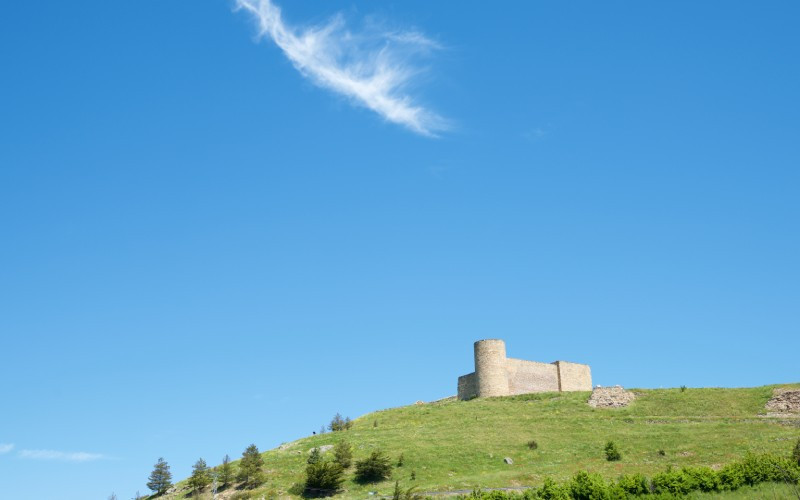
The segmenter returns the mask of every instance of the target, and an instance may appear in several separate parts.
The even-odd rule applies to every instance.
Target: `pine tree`
[[[337,413],[330,422],[329,427],[330,431],[338,431],[345,430],[345,421],[342,417],[340,413]]]
[[[356,462],[355,480],[362,483],[371,482],[376,482],[390,477],[392,472],[392,466],[389,458],[380,451],[373,451],[368,458]]]
[[[209,468],[204,460],[201,458],[192,466],[192,473],[188,481],[189,486],[197,493],[206,487],[211,483],[211,478]]]
[[[243,482],[245,487],[249,488],[253,488],[264,482],[264,473],[262,469],[264,462],[262,457],[258,449],[255,444],[251,444],[242,454],[242,458],[239,464],[239,468],[238,479]]]
[[[334,461],[338,463],[345,469],[349,468],[352,463],[352,447],[348,441],[342,440],[335,444],[333,451],[334,457]]]
[[[172,485],[171,481],[172,477],[169,466],[163,458],[159,458],[152,471],[148,479],[147,487],[157,495],[163,495]]]
[[[311,451],[307,460],[307,464],[311,464],[310,465],[318,463],[322,460],[321,453],[318,447],[314,447]]]
[[[335,494],[340,488],[343,481],[343,468],[339,463],[327,461],[319,461],[308,465],[306,469],[305,494],[308,496],[326,496]]]
[[[225,487],[233,480],[233,471],[232,466],[230,462],[230,457],[226,454],[223,460],[219,470],[219,480],[222,486]]]

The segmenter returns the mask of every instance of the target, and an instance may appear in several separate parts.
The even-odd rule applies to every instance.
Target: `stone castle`
[[[458,399],[464,400],[479,397],[505,396],[538,392],[561,391],[592,391],[591,371],[589,365],[560,361],[545,363],[508,358],[504,341],[497,339],[475,341],[474,346],[475,372],[458,377]]]

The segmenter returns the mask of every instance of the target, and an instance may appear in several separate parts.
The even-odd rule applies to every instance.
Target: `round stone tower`
[[[488,339],[474,342],[475,371],[476,391],[478,397],[504,396],[509,394],[509,384],[506,369],[506,350],[504,341],[499,339]]]

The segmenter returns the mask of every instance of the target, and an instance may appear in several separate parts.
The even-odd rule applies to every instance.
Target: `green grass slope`
[[[649,476],[670,466],[706,465],[714,467],[741,458],[749,451],[787,453],[800,435],[800,420],[767,418],[763,407],[775,386],[739,389],[635,390],[637,398],[629,407],[618,409],[593,409],[586,404],[589,393],[547,393],[466,401],[448,400],[375,412],[356,419],[351,430],[307,437],[264,453],[268,481],[256,490],[237,492],[236,498],[286,497],[302,483],[308,450],[345,439],[353,443],[355,460],[363,458],[374,450],[382,450],[395,460],[402,452],[405,464],[395,469],[392,480],[376,484],[362,485],[352,481],[352,469],[348,472],[343,491],[337,498],[365,498],[370,491],[390,496],[396,479],[405,487],[415,486],[422,492],[539,485],[545,477],[567,479],[580,470],[597,472],[610,479],[625,473],[641,472]],[[602,449],[608,440],[616,441],[624,457],[618,462],[607,462]],[[539,448],[531,451],[525,443],[536,439]],[[512,465],[504,463],[505,456],[514,460]],[[171,497],[184,498],[185,490]],[[411,481],[412,470],[417,478]]]

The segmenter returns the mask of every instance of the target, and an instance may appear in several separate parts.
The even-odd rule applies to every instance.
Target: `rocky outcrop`
[[[634,393],[625,390],[620,385],[608,387],[597,386],[593,391],[591,396],[588,401],[589,405],[596,408],[618,408],[628,406],[635,398]]]
[[[766,403],[765,407],[769,412],[778,413],[800,413],[800,390],[796,389],[775,389],[773,393],[773,397]]]

